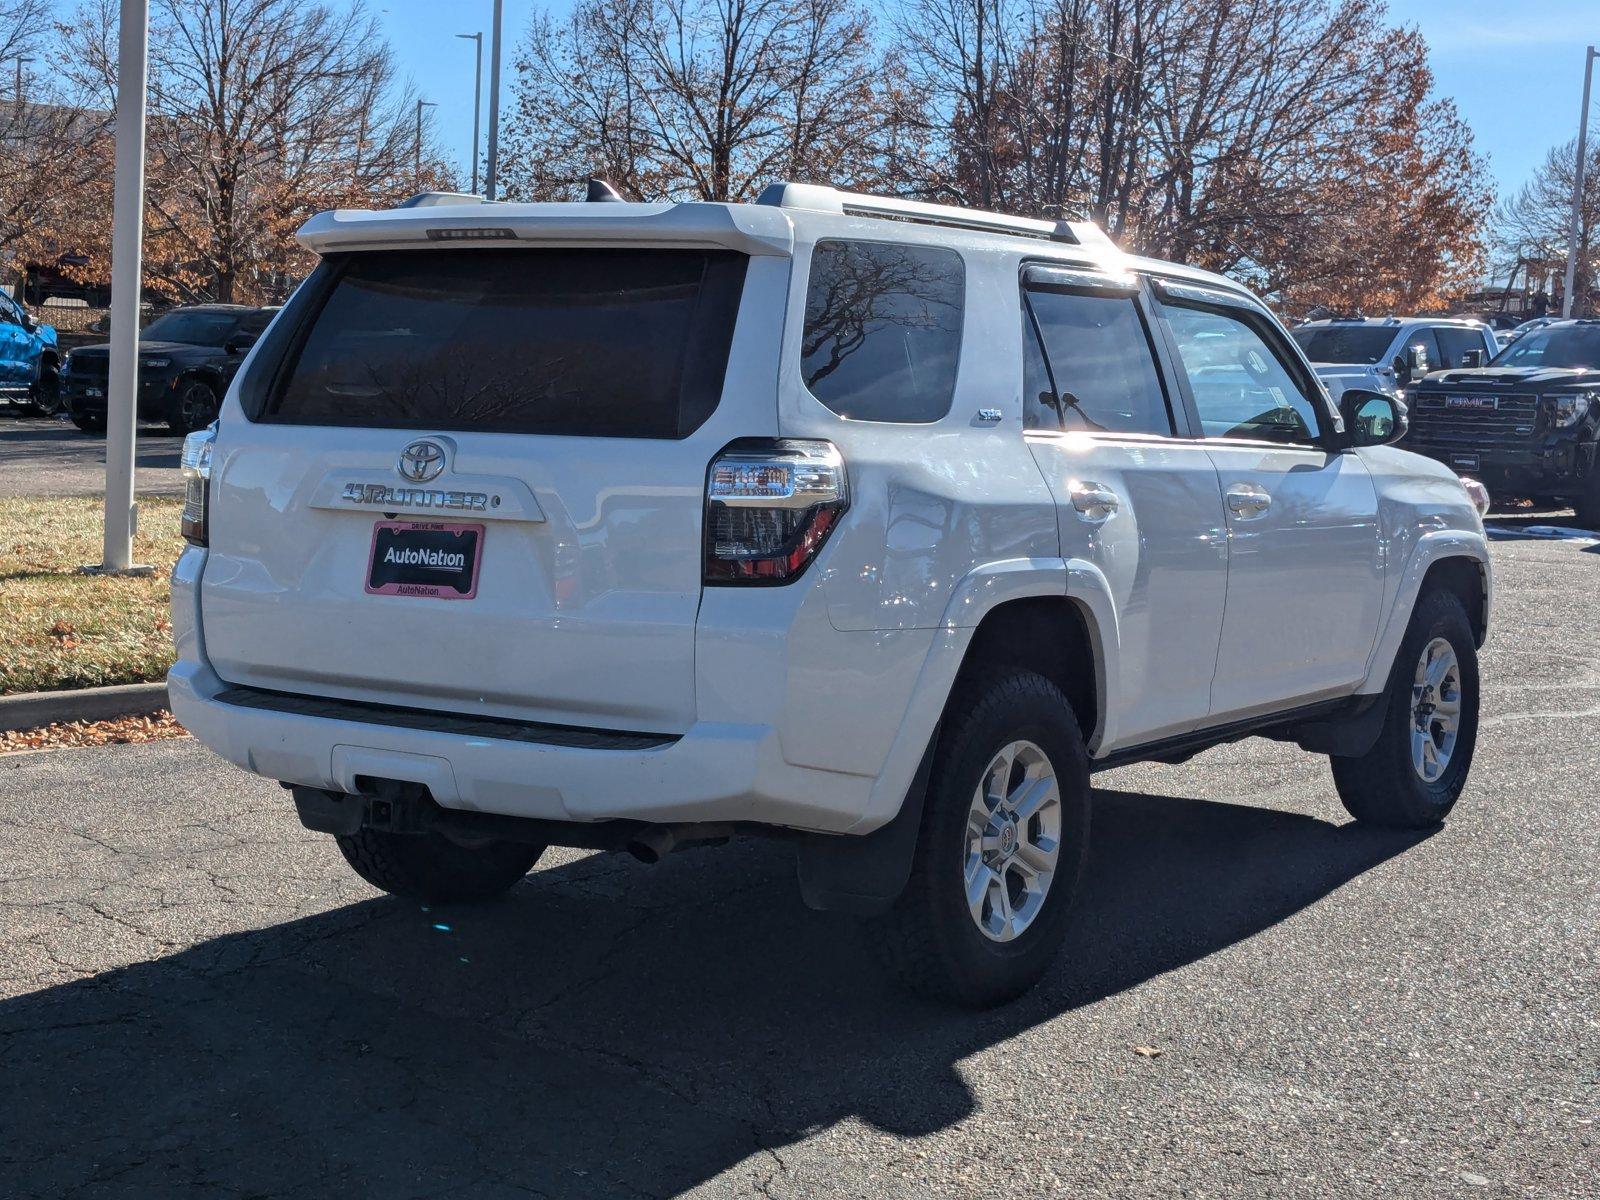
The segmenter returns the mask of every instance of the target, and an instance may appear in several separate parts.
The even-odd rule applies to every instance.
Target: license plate
[[[1451,456],[1451,463],[1454,467],[1472,470],[1478,469],[1480,462],[1479,456],[1475,454],[1460,454]]]
[[[101,398],[105,395],[104,390],[99,388],[90,387],[85,389],[85,393],[88,397]]]
[[[445,599],[470,599],[475,596],[485,525],[411,521],[382,521],[375,523],[365,589],[367,593]]]
[[[1474,411],[1497,411],[1499,398],[1495,396],[1473,395],[1446,396],[1445,404],[1446,408],[1451,409]]]

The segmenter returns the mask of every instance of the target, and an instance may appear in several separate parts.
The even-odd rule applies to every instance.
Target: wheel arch
[[[1485,642],[1492,609],[1493,585],[1487,542],[1478,533],[1458,530],[1436,530],[1422,537],[1411,553],[1397,595],[1375,646],[1365,682],[1358,691],[1364,694],[1382,691],[1387,685],[1390,670],[1419,599],[1431,588],[1444,587],[1460,597],[1467,610],[1476,644],[1480,649]]]

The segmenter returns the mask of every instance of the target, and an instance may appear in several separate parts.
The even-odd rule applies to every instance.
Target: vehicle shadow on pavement
[[[220,1194],[463,1195],[674,1195],[738,1166],[733,1195],[783,1171],[782,1147],[852,1117],[894,1134],[925,1134],[963,1121],[976,1104],[957,1067],[964,1058],[1049,1020],[1070,1044],[1072,1011],[1233,944],[1287,917],[1421,839],[1262,808],[1102,790],[1085,894],[1069,944],[1044,986],[1006,1009],[974,1015],[908,999],[884,982],[850,919],[806,912],[796,897],[791,856],[774,842],[684,852],[651,869],[618,856],[591,856],[538,872],[504,904],[449,910],[378,898],[258,930],[218,937],[158,959],[0,1002],[0,1195]]]

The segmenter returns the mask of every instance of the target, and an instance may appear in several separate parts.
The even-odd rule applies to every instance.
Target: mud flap
[[[890,909],[909,879],[923,812],[932,762],[939,732],[936,727],[898,814],[881,828],[863,836],[809,834],[801,838],[797,846],[797,868],[800,891],[805,904],[814,910],[843,912],[863,916],[878,915]]]

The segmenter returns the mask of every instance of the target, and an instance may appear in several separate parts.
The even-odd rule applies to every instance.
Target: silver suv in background
[[[1479,511],[1453,471],[1390,445],[1406,431],[1403,405],[1374,391],[1349,391],[1335,408],[1283,326],[1240,284],[1190,267],[1126,256],[1094,225],[1021,218],[781,184],[753,204],[419,202],[395,211],[322,213],[299,236],[322,261],[257,344],[228,392],[218,427],[185,443],[187,548],[174,569],[173,710],[198,739],[243,768],[290,786],[301,823],[330,835],[360,876],[390,893],[463,901],[508,891],[550,845],[625,849],[652,862],[675,847],[752,833],[792,843],[805,901],[874,918],[873,938],[890,965],[914,986],[973,1005],[1002,1002],[1039,980],[1062,940],[1088,848],[1092,771],[1137,761],[1177,762],[1220,743],[1260,734],[1331,756],[1333,788],[1358,820],[1412,828],[1437,825],[1462,795],[1473,753],[1491,577]]]
[[[1483,322],[1465,319],[1390,316],[1381,318],[1337,317],[1301,323],[1291,331],[1294,338],[1336,401],[1346,388],[1362,388],[1393,394],[1432,371],[1482,366],[1495,356],[1499,348],[1494,332]]]

